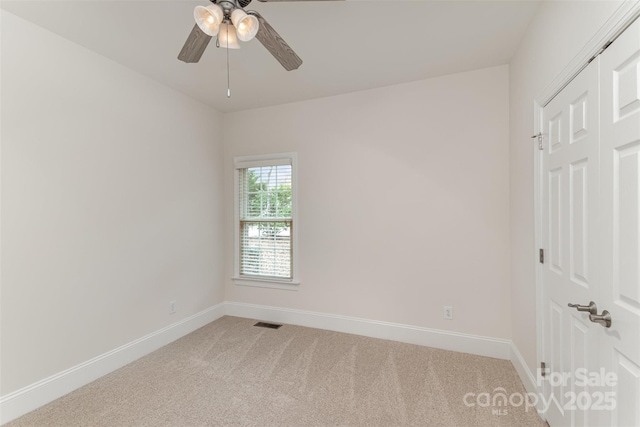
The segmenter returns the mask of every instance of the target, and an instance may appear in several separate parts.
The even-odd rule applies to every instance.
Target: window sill
[[[245,277],[232,277],[232,279],[236,285],[245,286],[266,288],[296,291],[298,290],[299,281],[291,280],[292,281],[282,280],[261,278]]]

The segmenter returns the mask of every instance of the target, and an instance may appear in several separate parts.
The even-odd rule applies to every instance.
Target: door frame
[[[587,66],[592,59],[600,53],[632,23],[640,17],[640,0],[625,0],[589,41],[569,63],[533,101],[533,135],[537,135],[542,132],[543,126],[543,108]],[[544,309],[543,266],[538,261],[538,250],[545,247],[545,239],[542,228],[542,201],[543,191],[542,184],[543,152],[538,149],[537,139],[532,145],[534,164],[533,170],[534,176],[533,184],[534,210],[534,253],[536,297],[536,346],[537,350],[536,361],[536,374],[529,373],[538,394],[545,392],[546,382],[542,383],[542,387],[537,387],[540,363],[545,360],[544,335]],[[537,410],[543,417],[541,399],[539,399]],[[526,141],[530,143],[531,138]]]

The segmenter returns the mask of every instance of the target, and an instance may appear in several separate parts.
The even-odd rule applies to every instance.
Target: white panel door
[[[586,306],[592,301],[598,301],[599,267],[597,256],[598,238],[599,126],[598,59],[596,59],[543,109],[543,134],[545,138],[543,157],[543,228],[546,242],[543,279],[544,323],[544,360],[549,370],[545,384],[545,401],[551,402],[546,417],[551,426],[580,426],[597,425],[596,413],[579,408],[575,396],[592,393],[592,388],[577,381],[575,374],[578,370],[597,371],[600,326],[589,321],[589,312],[568,307],[570,303]]]
[[[640,19],[626,30],[601,56],[601,174],[602,256],[598,261],[602,265],[601,294],[598,302],[612,314],[612,328],[602,329],[601,358],[606,369],[617,374],[616,384],[612,388],[617,404],[613,411],[604,411],[604,425],[619,426],[640,426]]]

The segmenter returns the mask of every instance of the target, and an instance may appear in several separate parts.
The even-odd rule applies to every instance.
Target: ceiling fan
[[[237,40],[248,41],[256,37],[287,71],[295,70],[302,64],[302,60],[265,19],[256,11],[245,11],[244,8],[250,4],[252,0],[210,0],[212,4],[208,6],[196,6],[194,13],[196,24],[193,28],[178,56],[179,59],[187,63],[195,63],[199,61],[211,38],[217,35],[217,46],[229,49],[236,49],[240,47]],[[295,0],[258,0],[264,2],[297,1]]]

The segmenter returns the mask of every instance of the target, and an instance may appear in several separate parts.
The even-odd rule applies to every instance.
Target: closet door
[[[598,220],[599,162],[599,62],[597,58],[543,109],[543,133],[545,137],[543,156],[543,226],[545,238],[544,283],[544,360],[549,370],[545,384],[545,401],[550,402],[546,417],[551,426],[584,426],[597,425],[596,414],[576,400],[578,395],[592,395],[594,388],[576,380],[575,373],[579,368],[590,372],[599,370],[600,326],[591,322],[587,311],[580,311],[568,304],[579,304],[583,310],[593,301],[599,306]]]
[[[640,426],[640,19],[630,27],[602,53],[600,78],[601,96],[601,188],[602,216],[601,227],[603,255],[599,260],[603,274],[600,282],[603,307],[611,313],[612,327],[602,329],[601,357],[607,371],[616,372],[617,380],[611,388],[617,404],[613,411],[603,411],[604,425],[623,426]]]

